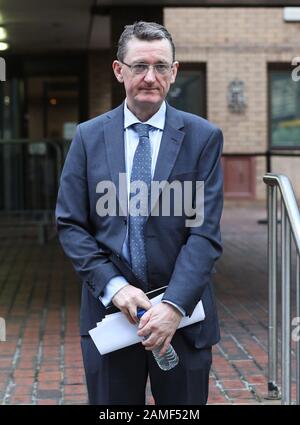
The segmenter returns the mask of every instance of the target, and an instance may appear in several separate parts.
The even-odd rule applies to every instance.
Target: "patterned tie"
[[[137,216],[131,215],[129,210],[129,247],[131,259],[131,266],[134,274],[146,284],[148,283],[147,270],[147,264],[144,229],[147,216],[145,215]],[[133,125],[134,130],[139,134],[139,143],[135,152],[131,174],[131,182],[139,180],[145,182],[148,188],[148,198],[146,201],[149,208],[149,199],[151,183],[151,149],[149,137],[149,131],[152,126],[145,124],[138,123]],[[134,194],[136,193],[130,193],[130,200]]]

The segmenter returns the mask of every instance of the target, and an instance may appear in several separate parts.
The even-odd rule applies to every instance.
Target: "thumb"
[[[142,298],[138,300],[137,309],[137,310],[140,309],[148,311],[152,306],[152,305],[147,297],[143,298]],[[145,312],[144,314],[146,314]]]
[[[144,317],[147,313],[147,312],[152,306],[147,296],[144,297],[146,298],[142,298],[138,300],[138,303],[136,309],[136,314],[139,308],[140,309],[146,310],[146,313],[144,313],[142,317],[139,320],[140,323],[142,319],[143,321],[146,323],[148,320],[143,319]]]
[[[148,310],[141,318],[139,322],[139,324],[138,328],[140,329],[144,327],[148,322],[150,320],[151,314]]]
[[[140,300],[139,301],[139,307],[145,309],[145,310],[149,310],[152,306],[152,305],[148,298],[144,298]]]

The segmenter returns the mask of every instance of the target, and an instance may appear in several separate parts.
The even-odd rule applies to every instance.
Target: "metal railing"
[[[277,245],[278,237],[277,227],[278,221],[277,194],[278,188],[281,195],[281,301],[282,305],[281,318],[282,339],[281,356],[281,394],[282,404],[291,404],[291,353],[292,349],[291,340],[291,241],[294,241],[296,252],[296,316],[300,318],[300,270],[299,266],[300,252],[300,215],[294,192],[291,184],[287,176],[278,174],[267,173],[262,179],[268,187],[268,272],[269,294],[269,330],[268,363],[268,394],[269,398],[280,398],[280,394],[278,382],[278,340],[277,317],[277,269],[278,247]],[[296,340],[296,404],[300,405],[300,343]]]
[[[37,235],[40,244],[44,244],[48,237],[48,230],[54,227],[54,209],[61,171],[63,166],[64,158],[67,152],[70,142],[63,139],[41,139],[37,140],[27,139],[0,139],[0,146],[0,224],[2,229],[9,228],[20,228],[24,229],[30,227],[37,228]]]

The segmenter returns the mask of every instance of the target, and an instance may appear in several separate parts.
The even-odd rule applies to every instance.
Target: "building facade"
[[[280,7],[257,8],[253,7],[210,7],[208,8],[164,8],[164,23],[173,36],[176,47],[177,58],[181,65],[179,72],[185,75],[183,83],[198,78],[198,84],[186,96],[194,98],[187,108],[188,99],[180,106],[195,113],[199,110],[210,120],[222,128],[225,140],[224,151],[225,194],[228,199],[265,199],[265,186],[262,181],[262,176],[267,170],[287,174],[295,186],[296,191],[300,194],[300,157],[283,155],[297,155],[300,144],[300,71],[296,69],[300,61],[300,22],[284,22],[284,10]],[[108,52],[91,52],[89,56],[89,75],[90,87],[89,96],[90,116],[94,116],[112,107],[110,91],[110,80],[111,68],[106,66],[110,56]],[[235,108],[231,105],[236,85],[241,105]]]
[[[76,123],[105,112],[118,104],[124,96],[124,92],[113,79],[111,64],[115,54],[116,41],[125,25],[137,19],[154,20],[162,22],[172,34],[176,47],[176,59],[181,62],[177,82],[170,90],[168,101],[176,107],[204,116],[223,130],[225,142],[223,160],[225,180],[225,195],[227,199],[264,200],[267,191],[261,179],[266,171],[279,172],[289,175],[295,187],[296,193],[300,196],[300,155],[300,67],[300,14],[298,9],[293,9],[294,19],[286,19],[286,8],[277,4],[266,7],[232,5],[203,7],[170,7],[126,8],[122,13],[104,9],[93,11],[97,15],[110,15],[110,33],[107,45],[62,53],[48,52],[41,63],[41,52],[35,52],[28,56],[21,52],[8,55],[7,59],[11,72],[4,90],[2,86],[1,127],[2,138],[23,137],[30,139],[67,137]],[[18,111],[18,119],[8,116],[13,101]]]

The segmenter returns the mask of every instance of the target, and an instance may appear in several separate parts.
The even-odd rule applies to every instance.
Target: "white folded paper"
[[[123,313],[117,312],[118,313],[111,314],[105,317],[102,321],[98,323],[96,327],[90,330],[89,333],[95,344],[99,352],[103,355],[122,348],[141,342],[144,339],[137,335],[137,325],[130,324]],[[201,300],[196,306],[191,317],[183,317],[178,327],[181,328],[203,320],[206,318]],[[161,301],[163,294],[161,294],[149,300],[153,306]]]

